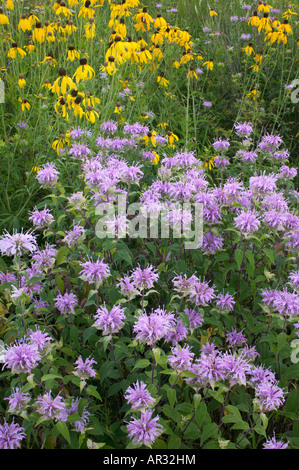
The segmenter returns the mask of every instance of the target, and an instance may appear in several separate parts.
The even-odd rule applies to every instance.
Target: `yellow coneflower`
[[[259,2],[259,5],[257,11],[259,12],[266,13],[270,13],[271,9],[273,9],[273,7],[263,2]]]
[[[281,23],[276,17],[272,23],[272,28],[278,28],[281,24]]]
[[[291,15],[297,15],[299,14],[290,10],[292,9],[288,9],[287,11],[283,13],[283,18],[286,18],[288,20]]]
[[[28,102],[26,98],[23,98],[23,99],[19,97],[18,100],[21,104],[21,107],[22,111],[29,110],[30,110],[31,107],[29,102]]]
[[[249,43],[248,46],[247,46],[241,49],[246,53],[246,55],[250,56],[250,55],[255,53],[253,47],[252,48],[253,44],[251,43]]]
[[[13,41],[12,46],[9,50],[7,54],[8,56],[9,57],[13,59],[16,58],[17,53],[19,53],[23,59],[24,56],[26,56],[26,52],[19,48],[17,43]]]
[[[185,28],[185,30],[181,32],[178,43],[180,44],[178,45],[184,46],[190,42],[191,36],[189,33],[189,32],[188,28]],[[175,39],[174,37],[173,39]]]
[[[145,63],[145,64],[152,60],[152,56],[149,50],[145,49],[145,47],[142,47],[140,51],[139,58],[140,63]]]
[[[26,85],[26,82],[23,75],[21,74],[19,74],[18,85],[22,90]]]
[[[258,28],[258,32],[261,32],[261,30],[265,30],[267,32],[272,30],[271,24],[271,20],[268,15],[268,13],[264,13],[264,15],[262,19],[261,17]]]
[[[35,27],[33,30],[32,35],[32,40],[35,42],[43,43],[45,40],[46,35],[45,32],[44,28],[41,26],[41,22],[37,21]]]
[[[292,34],[293,33],[292,30],[291,25],[289,24],[287,19],[278,27],[278,31],[280,32],[284,32],[288,34]]]
[[[260,96],[260,91],[256,89],[254,89],[249,93],[247,95],[248,98],[253,98],[251,99],[256,100],[256,98]]]
[[[56,67],[57,63],[56,59],[54,59],[53,54],[52,52],[49,52],[45,58],[39,63],[43,64],[47,63],[45,64],[52,65],[54,67]]]
[[[79,83],[81,79],[82,80],[85,81],[90,79],[95,75],[95,71],[94,70],[91,66],[87,64],[87,59],[84,57],[80,59],[80,65],[77,69],[72,78],[76,78],[76,83]]]
[[[193,78],[198,79],[198,77],[195,71],[193,70],[195,69],[190,68],[189,72],[187,74],[187,78],[186,76],[187,80],[189,78]]]
[[[73,105],[74,103],[73,110],[75,118],[77,116],[79,116],[81,120],[85,113],[81,106],[82,101],[82,97],[81,96],[77,96],[75,99]]]
[[[114,109],[114,113],[116,114],[120,114],[122,111],[122,107],[120,102],[117,102]]]
[[[12,10],[14,10],[14,4],[12,0],[6,0],[6,5],[7,9]]]
[[[84,4],[80,9],[78,16],[79,19],[83,14],[84,19],[85,18],[89,18],[94,16],[95,12],[96,11],[92,8],[91,7],[91,2],[90,0],[86,0]]]
[[[70,141],[69,137],[68,139],[69,132],[69,131],[65,134],[60,134],[58,138],[53,142],[52,147],[54,149],[59,156],[61,150],[63,149],[64,145],[65,144],[69,145]]]
[[[30,31],[31,31],[32,27],[30,23],[25,14],[23,14],[21,19],[18,24],[18,30],[20,30],[20,28],[23,32]]]
[[[164,122],[159,122],[161,123],[158,123],[157,127],[161,127],[160,128],[165,130],[168,126],[168,123]]]
[[[44,85],[43,83],[42,88],[48,88],[46,89],[51,90],[52,86],[49,80],[47,79],[46,78]]]
[[[161,50],[159,45],[156,45],[153,50],[153,55],[152,53],[153,58],[159,60],[157,61],[161,61],[163,57],[163,54]]]
[[[153,152],[155,156],[153,160],[152,159],[152,164],[155,165],[157,165],[160,159],[160,158],[159,154],[155,151],[153,151]]]
[[[154,22],[154,27],[157,28],[165,28],[167,27],[167,23],[165,19],[164,19],[160,13],[157,13],[157,16]]]
[[[89,17],[89,21],[85,26],[85,35],[87,39],[87,40],[92,39],[96,36],[96,29],[93,16],[90,19]]]
[[[156,146],[156,138],[157,132],[155,131],[151,131],[153,132],[148,132],[147,135],[143,136],[142,138],[145,142],[146,146],[147,146],[151,143],[155,148]]]
[[[168,87],[169,81],[164,78],[164,74],[162,71],[161,73],[158,77],[157,75],[157,81],[161,87],[162,86]]]
[[[77,87],[76,85],[71,78],[66,75],[66,71],[64,68],[60,68],[58,72],[59,76],[55,81],[52,86],[51,89],[52,92],[57,94],[58,95],[65,95],[68,87],[70,90],[75,89],[76,91]]]
[[[80,54],[75,48],[73,45],[69,45],[68,47],[67,60],[70,60],[72,63],[75,59],[79,59],[80,58]]]
[[[281,42],[285,45],[287,44],[287,34],[285,32],[281,31],[282,32],[278,32],[278,36],[277,41],[278,39],[278,44],[282,43]]]
[[[167,140],[168,146],[169,147],[174,149],[175,147],[174,143],[175,139],[177,142],[179,139],[177,135],[170,131],[168,131],[166,136]]]
[[[193,55],[192,57],[191,51],[184,51],[180,60],[180,61],[181,64],[185,64],[189,62],[191,60],[193,60]]]
[[[96,117],[99,118],[99,113],[95,110],[94,110],[93,106],[89,105],[86,108],[86,114],[85,112],[86,119],[92,123],[94,123],[96,119]]]
[[[124,38],[126,37],[127,33],[127,31],[124,19],[122,17],[120,21],[118,24],[115,28],[116,34],[118,34]]]
[[[7,25],[5,24],[10,25],[8,16],[3,13],[3,9],[1,7],[0,9],[0,25]]]
[[[271,43],[269,44],[274,44],[277,40],[280,32],[272,30],[268,32],[267,33],[264,41],[268,41]]]
[[[77,28],[74,24],[72,20],[68,20],[66,23],[65,28],[65,32],[69,35],[70,35],[75,32],[76,32]]]
[[[214,168],[214,161],[216,157],[217,156],[214,156],[205,161],[205,168],[206,166],[209,170],[213,170],[211,169]]]
[[[38,166],[34,166],[31,168],[31,172],[38,172],[40,169],[40,167]]]
[[[249,25],[258,27],[260,23],[260,19],[257,13],[257,11],[255,11],[252,17],[247,20],[249,21],[247,21]]]
[[[218,16],[218,13],[213,9],[211,9],[209,13],[210,17],[217,16]]]
[[[56,103],[55,102],[54,108],[57,114],[61,115],[67,122],[69,118],[69,115],[66,108],[66,102],[64,98],[65,97],[60,97]]]
[[[163,37],[163,36],[159,30],[156,30],[152,36],[151,35],[151,40],[154,45],[162,45],[164,40]]]
[[[100,104],[100,99],[94,96],[93,97],[89,91],[88,92],[87,90],[86,95],[83,100],[83,106],[86,107],[90,105],[93,107],[94,107],[98,104]]]
[[[213,70],[214,64],[213,59],[211,59],[207,61],[202,64],[207,66],[207,70]]]
[[[39,20],[37,16],[32,13],[31,12],[28,18],[28,20],[30,24],[31,28],[37,23],[35,22],[39,22]]]
[[[105,72],[112,76],[113,75],[115,74],[118,69],[116,68],[115,64],[115,60],[113,56],[108,57],[108,61],[104,61],[103,65],[101,66],[100,67],[100,71]]]
[[[176,61],[178,60],[173,59],[172,63],[173,67],[178,68],[176,69],[180,68],[181,65],[180,62]]]
[[[28,53],[29,54],[33,52],[36,48],[36,46],[31,43],[33,42],[29,41],[28,45],[24,46],[24,50],[25,48]]]
[[[68,18],[71,16],[73,16],[73,14],[66,6],[65,2],[63,1],[61,1],[59,7],[55,10],[56,15],[63,15]]]

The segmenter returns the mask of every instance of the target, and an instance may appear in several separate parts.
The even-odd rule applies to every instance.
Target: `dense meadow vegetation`
[[[165,0],[161,3],[132,0],[0,0],[0,114],[0,204],[1,208],[0,233],[0,449],[299,449],[299,291],[298,138],[299,132],[298,5],[276,0],[269,4],[248,0]]]

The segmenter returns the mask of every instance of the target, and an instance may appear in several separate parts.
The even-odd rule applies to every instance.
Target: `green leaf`
[[[86,389],[86,391],[89,395],[94,397],[101,401],[102,401],[102,399],[100,395],[97,391],[95,386],[91,385],[89,385]]]
[[[62,378],[64,377],[59,374],[48,374],[44,375],[41,379],[41,383],[42,382],[55,379],[57,378],[64,379]]]
[[[197,423],[199,427],[201,427],[205,420],[208,414],[207,407],[205,403],[203,402],[201,402],[198,406],[195,413],[195,418]]]
[[[139,360],[138,360],[133,369],[133,370],[138,369],[143,369],[149,366],[150,362],[148,359],[141,359]]]
[[[171,407],[175,407],[174,406],[176,402],[176,391],[173,389],[169,388],[167,391],[167,395],[169,403]]]
[[[202,446],[204,442],[208,439],[212,437],[216,437],[218,432],[218,426],[215,424],[217,423],[211,423],[207,425],[203,427],[203,428],[200,440],[200,445]]]
[[[238,268],[238,270],[240,270],[243,259],[243,250],[239,249],[236,249],[235,251],[234,258],[237,264]]]
[[[68,442],[71,446],[71,440],[69,430],[65,422],[61,421],[56,424],[56,427],[60,433]]]

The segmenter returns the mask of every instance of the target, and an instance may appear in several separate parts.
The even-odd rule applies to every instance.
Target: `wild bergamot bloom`
[[[80,65],[77,69],[72,78],[76,78],[76,82],[79,83],[81,79],[82,80],[85,81],[90,79],[95,75],[95,71],[94,70],[91,66],[87,64],[87,59],[83,57],[83,58],[80,59]]]

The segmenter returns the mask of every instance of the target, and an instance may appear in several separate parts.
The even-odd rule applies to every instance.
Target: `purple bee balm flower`
[[[39,229],[50,226],[54,219],[53,215],[52,215],[50,210],[45,207],[44,209],[40,211],[36,208],[34,211],[30,212],[31,216],[30,215],[29,220],[33,222],[32,223],[36,229]]]
[[[193,286],[192,290],[190,294],[190,299],[197,305],[207,306],[208,304],[215,296],[214,288],[209,286],[208,282],[198,280]]]
[[[194,274],[189,278],[188,279],[186,274],[183,275],[179,274],[172,280],[174,287],[175,291],[180,293],[185,296],[191,293],[194,285],[197,281],[198,283],[198,279]]]
[[[91,154],[91,150],[85,145],[81,144],[75,144],[68,150],[68,154],[72,156],[73,159],[79,159],[83,157],[87,157],[87,155]]]
[[[200,359],[195,362],[189,370],[197,375],[197,377],[191,377],[186,379],[186,382],[194,388],[198,389],[206,387],[209,384],[213,389],[216,382],[224,379],[223,365],[221,357],[216,351],[211,354],[201,354]]]
[[[229,141],[225,140],[223,140],[220,138],[216,140],[215,140],[213,144],[212,145],[215,151],[222,150],[227,150],[230,146],[230,145]]]
[[[21,442],[26,436],[25,431],[24,433],[24,428],[13,422],[9,425],[4,419],[4,424],[0,426],[0,449],[17,449],[21,447]]]
[[[134,298],[139,292],[136,288],[135,282],[134,281],[131,276],[127,275],[124,275],[124,277],[120,279],[118,284],[117,285],[120,289],[122,295],[129,298],[130,299]]]
[[[148,134],[149,132],[149,128],[146,126],[141,125],[140,123],[136,122],[135,124],[129,125],[131,124],[126,124],[123,129],[123,131],[130,134],[131,135],[135,138],[140,138]]]
[[[133,270],[131,276],[135,284],[136,288],[142,291],[144,290],[153,288],[154,284],[158,280],[159,276],[155,267],[151,265],[149,265],[143,269],[139,266]]]
[[[240,38],[243,40],[250,40],[251,38],[251,34],[242,34]]]
[[[274,151],[281,145],[283,141],[281,137],[278,135],[271,135],[267,133],[267,135],[263,137],[261,142],[258,146],[258,148],[264,152],[269,152],[269,153]]]
[[[63,411],[65,407],[64,399],[60,396],[60,392],[55,398],[52,399],[51,390],[48,390],[44,395],[37,398],[35,402],[38,406],[37,412],[42,415],[47,419],[56,419],[58,422],[61,411]]]
[[[127,428],[129,433],[129,437],[133,440],[134,443],[138,443],[143,444],[148,447],[151,447],[157,437],[163,433],[163,427],[158,423],[159,419],[159,416],[152,418],[152,411],[147,411],[142,414],[140,420],[133,417],[129,423],[127,423]]]
[[[141,411],[141,413],[145,413],[147,408],[151,407],[155,403],[155,399],[151,396],[149,392],[146,388],[146,383],[137,381],[133,386],[128,388],[125,393],[124,398],[131,404],[132,410],[137,411]]]
[[[179,373],[190,369],[191,368],[194,357],[194,353],[192,353],[190,348],[186,343],[183,347],[177,346],[171,348],[171,355],[168,356],[168,361],[170,365],[170,367]]]
[[[250,379],[250,383],[253,387],[257,387],[259,385],[264,382],[270,383],[274,383],[276,381],[274,373],[269,369],[265,369],[263,365],[259,365],[261,366],[252,366],[250,373],[249,371]]]
[[[290,293],[285,289],[277,293],[273,301],[273,306],[276,311],[281,315],[292,317],[295,317],[299,315],[299,296],[296,292]]]
[[[15,282],[17,280],[15,275],[12,273],[8,273],[0,272],[0,285],[7,282],[9,283],[11,282]]]
[[[12,390],[12,394],[7,398],[4,399],[7,400],[9,404],[9,411],[12,412],[16,412],[23,411],[27,406],[30,400],[30,394],[21,392],[20,391],[18,387],[16,387],[16,388]]]
[[[60,174],[56,168],[55,164],[53,163],[48,162],[42,166],[38,172],[36,177],[38,181],[42,186],[47,187],[53,188],[54,186],[57,182],[59,174]]]
[[[75,224],[72,231],[66,231],[66,235],[63,240],[70,247],[77,245],[83,241],[85,237],[85,230],[82,226]]]
[[[105,305],[99,308],[94,318],[97,321],[92,325],[98,329],[103,330],[102,335],[109,335],[114,334],[119,332],[124,325],[125,313],[125,309],[118,306],[113,306],[109,312]]]
[[[226,340],[228,343],[229,347],[234,347],[242,345],[244,343],[246,343],[246,339],[242,333],[244,331],[239,332],[234,328],[232,331],[226,334]]]
[[[204,107],[211,108],[212,106],[212,102],[208,101],[204,101],[203,104]]]
[[[103,132],[113,133],[117,131],[117,123],[114,121],[111,120],[101,123],[100,127]]]
[[[287,449],[288,447],[288,442],[285,443],[283,440],[279,441],[276,440],[275,434],[274,432],[274,436],[270,439],[269,439],[263,444],[263,448],[266,449]]]
[[[250,368],[249,361],[244,359],[242,356],[236,356],[228,352],[221,356],[221,365],[223,373],[225,379],[229,381],[230,386],[234,386],[236,384],[242,385],[246,385],[246,373],[250,372]]]
[[[22,255],[29,251],[30,253],[34,252],[37,248],[37,244],[36,239],[30,232],[23,233],[23,230],[20,234],[14,231],[12,235],[6,231],[0,238],[0,250],[2,254],[7,256],[14,255],[12,256],[18,255]]]
[[[299,270],[297,271],[295,271],[291,272],[288,278],[289,280],[289,282],[292,288],[298,291],[299,291]]]
[[[237,16],[232,16],[231,18],[230,16],[230,21],[233,22],[237,22],[239,19],[239,17]]]
[[[251,177],[249,181],[250,189],[251,189],[257,194],[261,194],[265,195],[268,193],[275,192],[277,188],[276,187],[276,182],[278,178],[278,176],[273,174],[266,175],[265,172],[259,176],[255,176]]]
[[[108,265],[98,258],[95,262],[89,259],[83,262],[79,263],[83,269],[80,271],[79,275],[82,279],[90,284],[95,283],[98,287],[107,279],[110,274],[110,269]]]
[[[233,296],[227,293],[225,295],[223,291],[223,293],[218,294],[215,301],[217,307],[221,312],[226,313],[232,310],[233,310],[235,303]]]
[[[297,169],[295,168],[289,168],[289,167],[285,165],[279,168],[278,177],[282,179],[292,179],[297,176]]]
[[[212,232],[208,232],[203,235],[203,239],[201,248],[205,254],[214,254],[218,251],[222,249],[223,243],[223,238],[218,236]]]
[[[133,330],[137,334],[136,339],[149,345],[154,346],[156,342],[165,337],[169,330],[169,329],[173,327],[173,323],[174,317],[171,319],[167,316],[152,312],[149,316],[145,313],[141,314],[134,325]]]
[[[213,162],[216,168],[224,168],[230,165],[230,161],[227,158],[223,157],[217,156],[214,160]]]
[[[92,135],[92,134],[89,130],[83,129],[82,130],[79,126],[78,128],[71,128],[71,130],[69,133],[69,137],[73,139],[78,139],[85,136],[87,137],[91,137]]]
[[[58,251],[55,247],[54,245],[51,245],[47,243],[45,249],[41,250],[37,249],[32,257],[33,262],[32,266],[36,268],[42,269],[46,271],[53,268]]]
[[[35,331],[31,330],[28,331],[28,341],[32,344],[36,345],[39,352],[45,352],[45,350],[47,350],[50,345],[51,341],[54,339],[45,332],[37,328],[36,329]]]
[[[169,342],[171,341],[174,345],[186,338],[188,335],[188,330],[186,326],[184,324],[181,319],[177,319],[174,326],[170,329],[168,331],[165,337],[165,341]]]
[[[89,357],[84,361],[80,355],[74,364],[76,366],[75,368],[76,370],[72,373],[75,375],[84,380],[96,376],[96,371],[92,368],[93,364],[97,364],[97,362],[93,359]]]
[[[256,390],[256,399],[259,406],[263,413],[264,412],[276,410],[283,404],[285,400],[284,396],[285,394],[283,390],[274,383],[266,381],[264,381],[257,385]]]
[[[17,126],[24,129],[24,128],[28,128],[29,127],[27,123],[23,121],[16,123]]]
[[[288,150],[281,150],[273,153],[273,158],[279,161],[285,161],[289,159],[290,155]]]
[[[26,374],[31,372],[38,364],[41,359],[38,350],[37,345],[29,343],[22,339],[6,349],[3,359],[4,365],[10,368],[13,373],[20,373],[22,372]]]
[[[255,211],[249,211],[241,210],[240,214],[235,218],[235,225],[241,232],[245,237],[248,235],[252,234],[258,230],[261,223],[260,220]]]
[[[190,324],[190,328],[193,329],[203,326],[204,320],[201,314],[201,313],[194,309],[190,309],[186,308],[184,311],[184,313],[188,316]]]
[[[74,311],[74,307],[78,305],[78,300],[75,294],[66,292],[63,296],[61,292],[59,292],[56,298],[54,298],[55,303],[55,307],[63,314],[71,313],[75,313]]]
[[[68,422],[68,416],[72,415],[73,414],[78,414],[79,400],[79,398],[77,398],[72,400],[71,406],[69,408],[64,405],[64,407],[59,415],[59,421]],[[75,430],[78,432],[83,433],[90,420],[89,419],[90,413],[86,410],[87,406],[86,405],[83,409],[81,416],[81,419],[72,423],[75,427]]]

